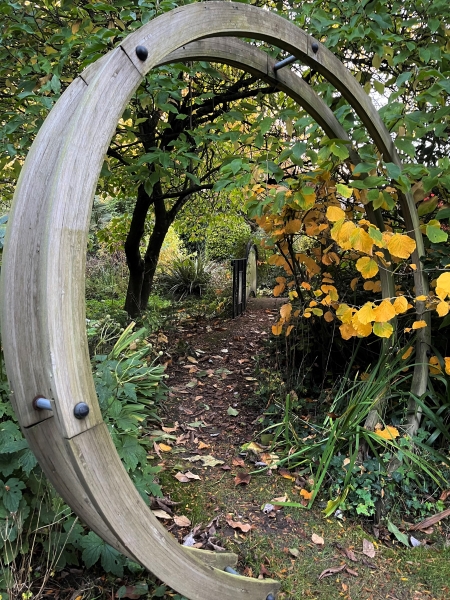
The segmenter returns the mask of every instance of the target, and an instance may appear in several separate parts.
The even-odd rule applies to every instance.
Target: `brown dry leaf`
[[[324,539],[320,536],[314,533],[313,533],[311,537],[312,542],[317,545],[324,545]]]
[[[239,485],[248,485],[251,479],[251,475],[244,472],[239,472],[236,476],[234,480],[236,486]]]
[[[287,502],[287,495],[283,495],[285,496],[274,498],[275,499],[271,500],[270,505],[271,503],[274,507],[276,511],[278,506],[279,508],[280,506],[280,505],[276,503],[283,503]]]
[[[172,447],[162,443],[160,443],[159,446],[159,450],[163,452],[170,452],[172,451]]]
[[[174,477],[180,482],[185,483],[189,482],[189,478],[181,472],[179,472],[174,475]]]
[[[343,550],[348,559],[352,561],[353,562],[358,562],[358,560],[356,556],[352,550],[350,549],[344,548]]]
[[[295,481],[296,478],[292,474],[288,469],[281,467],[278,471],[279,475],[283,476],[282,477],[292,481]]]
[[[233,457],[232,464],[235,466],[245,467],[245,464],[243,459],[238,457],[234,458]]]
[[[161,429],[166,433],[170,433],[174,432],[178,430],[179,424],[180,423],[176,422],[174,423],[174,427],[166,427],[162,426]]]
[[[228,525],[234,529],[239,529],[243,532],[245,533],[251,530],[252,529],[252,525],[248,523],[236,522],[231,519],[227,519],[226,521]]]
[[[449,508],[428,518],[417,524],[409,528],[410,531],[414,531],[419,530],[423,531],[428,528],[450,515],[450,508]]]
[[[195,364],[199,363],[198,362],[194,357],[190,356],[188,356],[187,359],[190,363]]]
[[[178,527],[189,527],[191,524],[191,522],[189,518],[185,516],[174,516],[173,520]]]
[[[210,445],[205,443],[202,441],[200,441],[198,445],[198,449],[206,449],[211,447]]]
[[[346,565],[345,570],[346,572],[351,575],[355,577],[358,577],[358,572],[352,569],[347,566]]]
[[[158,510],[152,510],[153,515],[160,519],[171,519],[174,518],[165,511],[161,509],[156,509]]]
[[[446,490],[442,492],[439,498],[439,500],[444,501],[446,501],[448,497],[450,494],[450,490]]]
[[[375,550],[374,544],[368,540],[367,539],[363,539],[363,554],[370,558],[374,558],[376,553]]]
[[[190,479],[197,480],[201,480],[201,477],[199,475],[195,474],[190,471],[187,471],[184,475]]]
[[[326,577],[328,577],[338,573],[342,571],[346,568],[345,564],[338,567],[327,568],[320,574],[318,579],[320,580]]]

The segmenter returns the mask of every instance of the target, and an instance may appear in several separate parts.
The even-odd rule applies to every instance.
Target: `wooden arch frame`
[[[391,139],[365,92],[330,51],[288,21],[252,6],[223,2],[192,4],[161,16],[127,37],[121,45],[90,67],[69,86],[44,123],[30,151],[20,177],[10,218],[2,274],[2,331],[6,365],[12,391],[12,403],[30,446],[58,491],[81,518],[106,541],[140,563],[179,592],[193,600],[249,598],[261,600],[277,593],[278,583],[233,576],[216,569],[221,561],[202,552],[203,561],[176,543],[152,515],[124,471],[100,413],[91,374],[85,330],[84,286],[85,251],[92,199],[106,150],[125,105],[147,72],[158,63],[199,57],[228,62],[283,85],[334,137],[346,137],[331,112],[298,77],[288,72],[275,74],[272,61],[263,53],[229,38],[219,52],[217,39],[190,44],[198,40],[216,36],[252,37],[264,40],[288,51],[323,74],[344,95],[363,121],[385,160],[401,165]],[[415,205],[409,196],[400,198],[404,217],[417,242],[415,281],[417,294],[427,294],[427,284],[419,259],[423,249]],[[36,394],[51,399],[53,412],[35,410],[31,404]],[[419,336],[418,362],[426,364],[425,354],[428,348],[427,329]],[[73,408],[80,402],[87,402],[91,413],[83,420],[74,419]],[[413,388],[420,395],[424,372],[422,366],[414,373]],[[138,59],[135,47],[144,46],[149,50],[147,60]],[[383,286],[384,295],[390,293],[387,281]],[[311,50],[314,41],[319,50]]]

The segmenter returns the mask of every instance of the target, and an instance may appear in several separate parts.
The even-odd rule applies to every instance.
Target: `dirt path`
[[[254,422],[263,409],[255,393],[259,383],[254,373],[264,352],[264,345],[269,333],[271,324],[275,321],[280,301],[272,298],[250,299],[247,311],[238,318],[213,323],[201,322],[180,333],[184,344],[183,353],[175,358],[168,367],[169,402],[166,412],[172,422],[178,422],[181,430],[189,431],[196,428],[195,437],[211,446],[210,450],[220,453],[222,458],[236,453],[236,448],[250,440],[255,430]],[[189,423],[204,422],[201,427],[189,427]]]

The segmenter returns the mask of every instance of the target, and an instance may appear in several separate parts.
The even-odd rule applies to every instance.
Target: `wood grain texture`
[[[153,517],[126,475],[102,421],[94,388],[87,349],[84,300],[85,251],[92,200],[104,157],[117,123],[130,97],[150,68],[178,47],[200,39],[216,36],[254,37],[268,41],[288,51],[322,72],[349,99],[387,160],[399,161],[388,133],[362,90],[330,52],[320,45],[318,55],[310,56],[312,38],[286,20],[251,6],[225,2],[210,2],[186,6],[159,17],[128,37],[121,46],[90,67],[66,91],[41,129],[22,171],[9,224],[3,266],[2,301],[2,325],[7,369],[13,391],[13,400],[22,427],[30,428],[28,437],[58,485],[70,496],[80,488],[82,500],[76,510],[93,521],[98,531],[110,530],[112,541],[135,557],[170,585],[193,600],[209,600],[213,597],[261,599],[271,591],[276,592],[278,584],[234,577],[204,566],[175,542]],[[52,449],[45,445],[44,426],[52,427],[52,433],[65,448],[57,468],[49,455]],[[54,417],[31,409],[31,400],[38,392],[54,401]],[[91,409],[88,419],[77,421],[73,415],[73,406],[80,401],[88,402]],[[141,63],[134,54],[136,45],[147,45],[150,58]],[[416,228],[417,216],[406,197],[406,218]],[[71,464],[68,481],[60,481],[59,467],[64,463]],[[320,112],[306,89],[300,95],[320,117]],[[333,131],[333,118],[323,112],[324,125]],[[418,273],[419,290],[427,287]],[[272,66],[266,64],[266,76],[271,75]]]
[[[225,600],[236,600],[236,598],[247,598],[251,600],[263,600],[271,593],[276,595],[280,584],[271,580],[260,580],[233,576],[204,564],[193,555],[187,555],[183,548],[164,528],[152,514],[129,478],[117,454],[105,423],[101,424],[66,441],[69,452],[75,459],[78,476],[98,513],[114,532],[123,546],[131,551],[138,561],[180,593],[192,600],[210,600],[216,597]],[[107,470],[108,477],[103,476]]]

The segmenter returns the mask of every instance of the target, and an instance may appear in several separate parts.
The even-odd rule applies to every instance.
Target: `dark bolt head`
[[[317,53],[319,49],[319,44],[315,41],[313,41],[311,46],[314,53]]]
[[[148,52],[147,48],[141,45],[140,45],[136,47],[135,51],[137,56],[139,60],[144,61],[146,60],[148,56]]]
[[[74,408],[74,416],[78,419],[83,419],[87,417],[89,413],[89,406],[85,403],[81,402],[81,403],[76,404]]]

